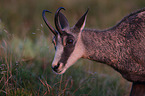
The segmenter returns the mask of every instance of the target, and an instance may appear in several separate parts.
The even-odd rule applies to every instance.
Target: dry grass
[[[24,41],[18,39],[18,38],[14,37],[8,33],[6,33],[7,35],[1,39],[1,44],[0,49],[1,47],[0,57],[1,55],[0,61],[1,65],[0,66],[0,95],[14,96],[18,95],[25,96],[25,95],[30,96],[34,96],[32,95],[39,96],[48,96],[46,95],[53,96],[72,96],[72,95],[76,96],[80,95],[86,96],[91,95],[100,96],[123,96],[124,94],[128,94],[129,91],[125,91],[129,88],[130,88],[130,84],[123,79],[116,73],[111,73],[115,71],[101,64],[96,64],[93,62],[86,60],[79,60],[79,62],[71,68],[63,75],[57,75],[52,72],[51,67],[51,63],[53,55],[53,52],[47,50],[52,50],[53,47],[49,46],[47,42],[47,40],[44,36],[40,36],[38,42],[34,43],[30,40],[26,38],[25,37]],[[27,50],[29,54],[24,54],[24,52],[27,52]],[[94,66],[96,67],[94,70]],[[4,29],[3,32],[5,33]],[[89,68],[88,66],[89,63]],[[105,67],[100,67],[103,66]]]

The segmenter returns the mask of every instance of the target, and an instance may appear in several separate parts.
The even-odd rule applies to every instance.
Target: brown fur
[[[142,9],[127,16],[120,22],[115,26],[107,30],[101,31],[92,30],[86,29],[82,32],[82,40],[84,44],[86,51],[84,58],[89,58],[96,61],[101,62],[113,67],[116,70],[121,73],[124,78],[130,81],[137,82],[145,82],[145,20],[144,16],[145,8]]]
[[[86,12],[79,20],[74,27],[70,28],[67,20],[63,14],[58,12],[64,7],[60,7],[56,13],[58,13],[54,16],[59,16],[60,18],[59,19],[62,30],[59,27],[58,33],[56,30],[53,31],[51,26],[46,21],[45,15],[44,14],[45,10],[43,11],[44,19],[46,23],[50,29],[54,33],[56,37],[60,36],[60,38],[57,38],[56,50],[57,50],[56,54],[58,58],[55,58],[52,65],[53,70],[59,74],[63,74],[75,61],[82,57],[85,58],[106,64],[110,66],[120,73],[124,78],[132,82],[133,82],[132,88],[130,96],[145,96],[145,8],[143,8],[125,17],[117,24],[113,27],[106,30],[100,31],[93,29],[84,29],[84,27],[88,10]],[[69,39],[73,39],[73,43],[69,44],[66,44],[67,42],[66,37],[69,40]],[[61,51],[58,47],[60,46],[57,46],[61,44]],[[65,39],[63,38],[65,34],[67,34]],[[73,36],[70,38],[69,34]],[[57,53],[61,53],[62,54],[57,54]],[[56,20],[57,22],[57,17]]]

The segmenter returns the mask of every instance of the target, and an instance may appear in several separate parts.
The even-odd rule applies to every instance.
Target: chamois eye
[[[73,43],[73,39],[68,39],[66,43],[67,44],[72,44]]]

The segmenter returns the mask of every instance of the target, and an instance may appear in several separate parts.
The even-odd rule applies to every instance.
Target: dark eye
[[[68,39],[66,43],[67,44],[73,44],[73,39]]]

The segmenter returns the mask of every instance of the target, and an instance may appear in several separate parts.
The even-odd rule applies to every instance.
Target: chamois
[[[54,35],[53,42],[55,46],[55,50],[56,50],[54,59],[52,63],[52,68],[56,73],[61,74],[62,74],[72,65],[80,58],[84,58],[92,60],[106,64],[110,66],[120,73],[123,77],[129,81],[133,82],[131,91],[130,96],[145,96],[145,8],[140,9],[135,12],[132,13],[122,19],[119,23],[112,27],[106,30],[103,30],[99,31],[95,29],[88,29],[84,28],[85,26],[88,10],[84,13],[84,14],[73,27],[69,27],[69,24],[66,18],[60,11],[61,9],[66,10],[62,7],[58,8],[55,14],[55,20],[54,18],[56,29],[58,30],[56,30],[50,25],[45,16],[45,12],[51,12],[47,10],[43,10],[42,15],[45,22],[48,27],[52,32]]]

